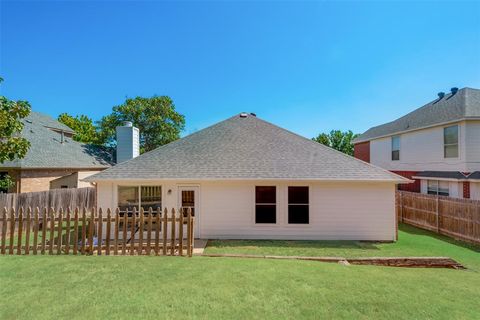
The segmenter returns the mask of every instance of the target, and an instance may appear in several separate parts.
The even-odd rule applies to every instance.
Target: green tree
[[[66,125],[72,129],[75,133],[73,139],[80,142],[94,144],[103,144],[104,142],[94,123],[92,119],[85,115],[78,115],[74,117],[66,113],[63,113],[58,116],[58,121]]]
[[[24,126],[23,122],[21,120],[30,114],[31,109],[30,104],[26,101],[14,101],[0,95],[0,163],[7,161],[11,161],[17,158],[23,158],[26,154],[30,146],[29,141],[21,137],[20,134]],[[4,81],[0,78],[0,83]]]
[[[2,174],[4,175],[0,175],[0,193],[4,192],[6,193],[11,188],[15,185],[15,183],[11,177],[7,174]]]
[[[115,128],[120,125],[125,121],[130,121],[140,130],[140,153],[149,151],[175,140],[180,137],[180,132],[184,129],[185,123],[185,117],[176,111],[173,101],[168,96],[154,96],[150,98],[137,97],[135,98],[127,98],[124,104],[113,107],[113,112],[109,115],[103,117],[99,122],[99,131],[101,134],[101,140],[106,142],[108,146],[116,146],[115,133]]]
[[[350,130],[343,132],[339,130],[333,130],[328,133],[322,133],[317,136],[313,140],[323,144],[337,150],[347,154],[353,156],[354,147],[352,141],[359,135],[354,133]]]
[[[0,163],[4,163],[6,161],[12,161],[18,158],[23,158],[27,153],[30,146],[30,142],[24,138],[20,136],[20,134],[24,126],[22,119],[29,115],[31,110],[30,104],[26,101],[14,101],[9,99],[4,96],[0,95]],[[9,175],[5,173],[5,175],[0,176],[0,190],[4,191],[8,191],[15,183]],[[0,77],[0,84],[4,79]]]

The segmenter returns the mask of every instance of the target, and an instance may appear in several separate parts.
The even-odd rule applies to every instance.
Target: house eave
[[[308,182],[328,182],[332,183],[339,182],[351,182],[366,183],[373,182],[377,183],[380,182],[400,184],[405,184],[414,182],[413,180],[405,179],[339,179],[311,178],[305,179],[307,178],[176,178],[172,177],[162,178],[146,178],[140,179],[136,178],[118,179],[96,179],[88,177],[87,178],[80,180],[86,182],[117,182],[138,182],[145,181],[149,182],[156,181],[179,181],[183,182],[198,181],[263,181],[285,181]]]
[[[437,127],[446,125],[465,121],[480,120],[480,117],[464,117],[454,120],[453,120],[446,122],[438,123],[427,126],[420,127],[406,130],[393,132],[388,134],[377,136],[372,137],[367,139],[354,139],[353,144],[357,144],[370,141],[402,134],[421,130]]]

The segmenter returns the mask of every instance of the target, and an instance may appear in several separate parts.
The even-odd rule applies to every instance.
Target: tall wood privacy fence
[[[473,243],[480,244],[480,201],[422,194],[404,191],[397,191],[396,196],[396,208],[399,221],[455,238],[461,240]]]
[[[81,210],[94,207],[96,206],[96,188],[88,187],[86,188],[54,189],[40,192],[18,193],[0,193],[0,208],[7,208],[9,211],[13,208],[37,208],[53,208],[56,210],[62,208],[78,208]]]
[[[43,210],[29,208],[25,210],[21,207],[16,214],[15,209],[8,210],[4,208],[0,218],[1,226],[0,254],[30,255],[44,254],[89,255],[169,255],[192,256],[194,236],[193,231],[194,218],[190,208],[182,208],[176,213],[175,209],[167,210],[135,210],[122,212],[118,209],[105,211],[92,209],[58,210],[44,208]]]

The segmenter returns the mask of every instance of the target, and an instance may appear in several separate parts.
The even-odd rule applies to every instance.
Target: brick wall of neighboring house
[[[470,182],[466,181],[467,182],[463,182],[463,197],[467,199],[470,199]]]
[[[370,142],[368,141],[366,142],[358,143],[354,145],[354,157],[356,158],[364,161],[370,163]]]
[[[417,171],[391,171],[394,173],[400,175],[409,179],[414,180],[414,182],[409,184],[399,184],[398,187],[399,190],[414,192],[416,192],[420,193],[421,191],[421,187],[420,180],[411,178],[414,176],[419,172]]]
[[[25,192],[30,192],[45,191],[50,189],[50,183],[51,181],[59,178],[79,171],[79,169],[23,169],[20,174],[20,189],[18,192],[24,193]]]

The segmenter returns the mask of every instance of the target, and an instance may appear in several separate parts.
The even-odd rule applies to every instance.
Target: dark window
[[[392,147],[392,152],[391,159],[394,161],[399,160],[400,156],[400,136],[394,136],[391,141]]]
[[[61,188],[62,189],[66,189],[69,187],[66,185],[61,185],[60,189]]]
[[[276,186],[256,186],[256,202],[255,219],[255,223],[276,223]]]
[[[309,187],[288,187],[288,224],[309,224]]]

